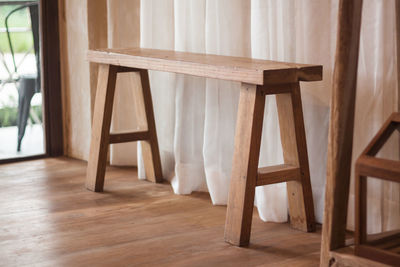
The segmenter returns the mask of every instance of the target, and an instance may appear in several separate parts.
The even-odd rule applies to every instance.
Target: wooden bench
[[[255,187],[282,182],[287,182],[290,222],[293,227],[305,231],[315,231],[314,210],[310,180],[308,159],[299,81],[318,81],[322,79],[322,66],[297,64],[255,59],[138,48],[106,49],[88,51],[87,59],[92,62],[100,63],[97,90],[95,102],[90,151],[87,174],[86,187],[93,191],[103,191],[105,169],[109,144],[141,140],[146,177],[149,181],[162,182],[162,175],[148,74],[148,70],[154,70],[241,82],[241,86],[235,142],[235,148],[225,230],[225,241],[235,245],[247,245],[249,241],[253,211]],[[138,132],[122,133],[110,133],[110,127],[116,78],[118,72],[139,72],[143,89],[138,93],[144,97],[140,103],[145,111],[145,118],[140,118],[147,122],[147,128]],[[265,100],[265,95],[275,94],[276,97],[285,164],[258,169]]]

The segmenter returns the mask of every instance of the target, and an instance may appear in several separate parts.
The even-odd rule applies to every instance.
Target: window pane
[[[38,155],[44,153],[44,132],[40,71],[39,16],[39,5],[38,1],[0,1],[0,78],[1,82],[0,87],[0,159]]]

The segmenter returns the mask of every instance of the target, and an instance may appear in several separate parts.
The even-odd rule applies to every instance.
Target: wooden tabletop
[[[300,81],[318,81],[322,80],[322,65],[311,65],[264,60],[240,57],[223,56],[210,54],[203,54],[154,49],[136,48],[126,48],[124,49],[107,49],[89,50],[87,54],[87,59],[92,62],[128,67],[132,68],[153,70],[185,74],[203,77],[235,81],[259,85],[268,84],[290,83]]]

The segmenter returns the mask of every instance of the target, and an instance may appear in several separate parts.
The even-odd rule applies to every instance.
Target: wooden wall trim
[[[104,48],[108,48],[108,27],[107,0],[87,0],[87,10],[88,40],[88,49]],[[90,63],[90,91],[91,99],[90,106],[91,118],[93,118],[94,102],[97,85],[98,69],[98,64],[94,63]]]
[[[63,133],[62,110],[62,105],[60,75],[60,49],[59,32],[58,9],[58,1],[50,0],[40,0],[40,10],[41,14],[40,19],[41,30],[42,72],[42,85],[44,96],[44,102],[43,106],[45,129],[46,154],[51,157],[63,155]]]
[[[400,112],[400,0],[395,0],[395,6],[396,30],[396,44],[397,62],[397,111]],[[399,140],[399,156],[400,154],[400,138]]]
[[[397,111],[400,111],[400,0],[395,0],[395,5],[396,25],[396,35],[397,63],[397,84],[398,88],[397,92],[398,100],[397,107]]]

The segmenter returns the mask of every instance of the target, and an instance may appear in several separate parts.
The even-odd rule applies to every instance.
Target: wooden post
[[[396,20],[396,35],[397,63],[397,71],[398,89],[398,110],[396,111],[400,111],[400,67],[400,0],[395,0],[395,4]]]
[[[88,48],[91,49],[104,48],[108,46],[108,27],[107,4],[107,0],[87,0],[87,14]],[[97,85],[98,77],[98,73],[99,69],[98,64],[94,63],[90,63],[90,67],[89,71],[90,75],[91,110],[91,120],[94,116],[94,105]]]
[[[355,182],[355,189],[356,193],[355,206],[355,245],[359,245],[366,242],[367,236],[366,237],[367,231],[367,227],[366,223],[367,217],[367,177],[360,175],[356,169]]]
[[[333,86],[332,92],[329,136],[327,170],[327,176],[325,196],[325,203],[321,250],[321,266],[330,266],[330,251],[344,246],[349,192],[353,138],[356,88],[359,46],[359,41],[361,21],[362,0],[355,0],[351,1],[341,0],[339,6],[338,31]]]
[[[225,241],[238,246],[244,246],[249,243],[253,213],[254,199],[258,168],[260,146],[264,113],[265,99],[265,95],[258,89],[256,85],[246,84],[243,83],[241,87],[235,139],[235,146],[232,169],[232,176],[230,184],[225,230]]]
[[[395,0],[396,26],[396,39],[397,67],[397,83],[398,87],[397,90],[398,96],[397,111],[400,112],[400,0]],[[399,156],[400,154],[400,138],[399,140]]]

